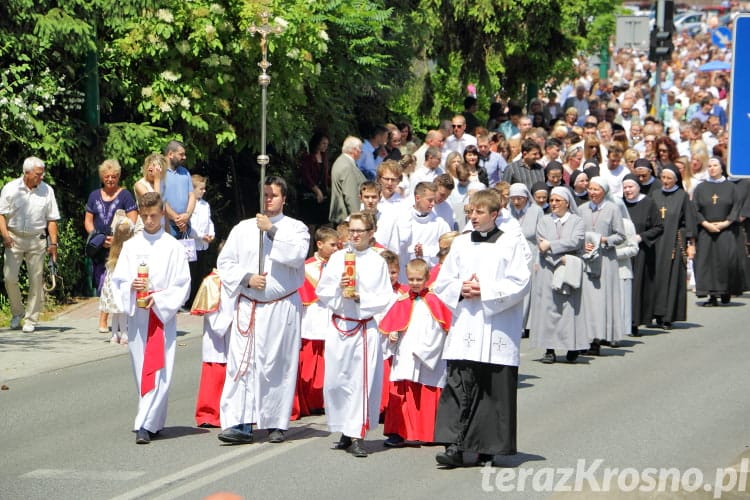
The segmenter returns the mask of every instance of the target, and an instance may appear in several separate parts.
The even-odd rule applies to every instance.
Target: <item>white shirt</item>
[[[20,233],[42,233],[46,230],[48,222],[60,219],[58,208],[52,187],[42,181],[36,188],[32,189],[27,188],[22,177],[7,183],[0,193],[0,215],[5,215],[7,226],[10,230]]]
[[[442,168],[438,166],[438,167],[434,169],[430,169],[424,166],[419,169],[415,170],[410,179],[412,188],[412,192],[416,186],[420,182],[433,182],[437,176],[445,173]]]
[[[211,213],[210,206],[206,200],[201,199],[196,202],[195,207],[190,219],[191,232],[190,236],[196,241],[196,250],[201,251],[206,250],[209,244],[202,239],[205,236],[215,237],[214,223],[211,219]]]
[[[469,145],[477,146],[477,141],[475,137],[465,132],[460,139],[456,138],[455,135],[452,135],[447,138],[443,149],[443,153],[446,154],[454,151],[463,154],[465,148]]]

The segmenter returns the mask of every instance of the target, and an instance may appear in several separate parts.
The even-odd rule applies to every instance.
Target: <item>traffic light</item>
[[[651,33],[650,41],[649,60],[652,61],[657,62],[671,58],[674,47],[672,36],[672,32],[668,31],[660,31],[656,28],[654,28]]]
[[[651,32],[649,56],[650,61],[658,62],[670,58],[674,47],[672,37],[675,30],[674,25],[674,0],[658,0],[655,6],[655,24]]]

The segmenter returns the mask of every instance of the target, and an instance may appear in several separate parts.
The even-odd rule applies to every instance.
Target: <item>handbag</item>
[[[85,255],[98,262],[103,261],[106,256],[107,249],[103,248],[103,245],[106,239],[107,235],[95,230],[88,234],[85,246]]]
[[[195,241],[192,237],[187,236],[178,240],[182,245],[183,245],[188,262],[193,262],[197,261],[197,254]]]

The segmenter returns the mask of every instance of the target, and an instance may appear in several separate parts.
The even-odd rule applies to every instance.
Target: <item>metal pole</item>
[[[259,193],[260,201],[259,211],[263,213],[265,206],[264,186],[266,174],[266,167],[270,161],[269,157],[266,153],[266,130],[267,108],[267,88],[271,80],[270,75],[267,74],[267,70],[271,65],[267,59],[267,36],[270,34],[279,34],[283,31],[283,27],[278,25],[274,26],[269,25],[268,20],[270,16],[269,11],[265,11],[261,13],[262,24],[259,26],[252,24],[247,30],[253,35],[259,33],[261,38],[260,43],[262,59],[258,65],[263,72],[259,76],[258,81],[261,87],[261,153],[257,156],[257,161],[260,167],[260,172]],[[261,229],[259,240],[259,274],[263,273],[264,269],[264,235]]]

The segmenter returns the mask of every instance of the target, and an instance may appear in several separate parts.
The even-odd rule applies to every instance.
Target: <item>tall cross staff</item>
[[[264,11],[261,14],[262,25],[258,26],[252,24],[247,28],[251,35],[260,34],[260,44],[262,59],[258,64],[262,71],[258,79],[261,89],[261,153],[257,156],[257,161],[260,167],[260,184],[259,188],[260,198],[260,211],[264,211],[265,205],[264,186],[266,174],[266,166],[270,161],[269,157],[266,153],[267,88],[272,78],[267,74],[267,70],[271,65],[267,59],[267,36],[270,34],[278,34],[282,33],[284,28],[279,25],[271,26],[268,22],[270,15],[268,11]],[[264,272],[264,253],[263,232],[261,229],[259,241],[259,274]]]

